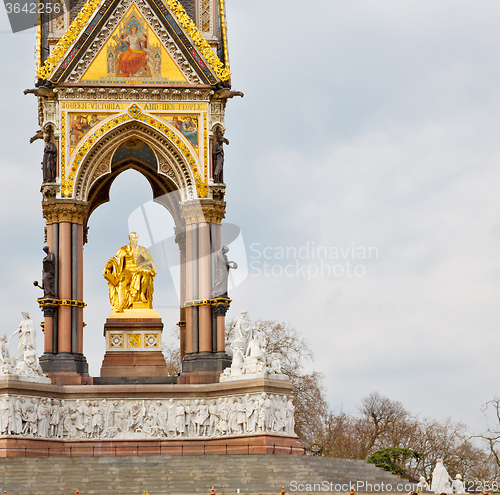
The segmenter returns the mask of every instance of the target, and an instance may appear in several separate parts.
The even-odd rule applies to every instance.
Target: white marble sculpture
[[[294,435],[294,407],[290,396],[279,394],[258,393],[217,398],[183,399],[91,399],[64,399],[10,395],[0,395],[0,435],[61,439],[110,439],[191,438],[209,438],[233,435],[243,435],[261,433],[270,433],[284,435]]]
[[[451,485],[452,480],[444,466],[442,459],[437,459],[435,468],[432,474],[431,491],[437,494],[445,493],[449,494],[453,493]]]
[[[0,375],[15,375],[16,360],[14,356],[10,356],[8,345],[8,339],[5,334],[0,337]]]
[[[468,492],[466,492],[464,484],[462,480],[462,476],[458,473],[452,483],[452,488],[454,493],[462,495],[466,494]]]
[[[282,368],[281,358],[278,353],[267,354],[266,349],[266,344],[264,335],[262,331],[260,322],[253,323],[247,318],[247,313],[244,309],[241,314],[235,321],[233,325],[234,333],[234,339],[231,346],[232,352],[232,362],[231,367],[225,369],[220,378],[221,382],[259,378],[261,377],[288,380],[288,376],[282,373],[281,366]]]
[[[0,379],[5,379],[25,381],[40,383],[51,383],[51,381],[43,372],[40,366],[38,356],[36,350],[36,332],[34,324],[27,312],[22,312],[23,318],[19,326],[8,340],[5,334],[0,337]],[[17,359],[9,354],[8,343],[16,334],[19,338],[18,347],[18,355]]]
[[[418,492],[430,491],[430,487],[426,480],[424,476],[420,476],[419,481],[416,488],[418,494]]]

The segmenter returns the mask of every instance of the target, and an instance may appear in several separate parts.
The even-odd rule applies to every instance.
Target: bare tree
[[[373,392],[366,397],[362,399],[359,409],[366,424],[360,426],[363,433],[365,444],[363,450],[363,457],[367,457],[373,450],[379,439],[389,432],[390,428],[399,422],[405,421],[410,416],[401,402],[392,400],[385,396],[383,396],[378,392]]]
[[[179,327],[176,326],[172,328],[171,335],[175,338],[175,342],[167,344],[166,342],[162,342],[162,352],[164,356],[167,368],[168,376],[177,376],[181,369],[180,348],[179,344],[180,340],[180,332]]]
[[[330,413],[329,407],[325,397],[325,390],[323,384],[323,374],[314,371],[310,372],[305,371],[305,364],[313,361],[313,354],[310,348],[310,343],[294,328],[288,323],[272,320],[257,320],[265,340],[265,349],[267,353],[277,353],[282,359],[282,372],[289,377],[294,387],[293,392],[295,411],[295,430],[305,450],[316,452],[320,439],[325,437],[326,427]],[[234,320],[230,320],[226,328],[226,340],[231,341],[234,336]]]
[[[480,439],[486,444],[489,454],[491,463],[494,467],[494,473],[489,473],[489,478],[492,479],[494,478],[500,482],[500,398],[496,397],[486,403],[482,408],[483,413],[487,419],[487,429],[483,434],[474,436]],[[488,478],[484,475],[484,479]]]

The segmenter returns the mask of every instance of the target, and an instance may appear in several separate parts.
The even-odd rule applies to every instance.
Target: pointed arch
[[[196,184],[202,180],[198,172],[192,172],[196,167],[194,158],[180,136],[152,116],[142,114],[142,120],[132,118],[128,113],[116,117],[111,121],[114,125],[106,124],[88,137],[74,157],[69,169],[77,170],[69,181],[73,186],[70,192],[75,199],[89,202],[89,214],[99,205],[109,201],[109,190],[115,178],[122,172],[128,169],[135,169],[144,175],[151,185],[154,197],[169,210],[178,225],[182,223],[178,203],[197,198]],[[113,157],[120,146],[132,138],[142,141],[153,151],[157,163],[153,165],[135,157],[122,159],[113,163]],[[172,199],[168,200],[161,199],[167,194]],[[135,110],[131,107],[128,112]]]

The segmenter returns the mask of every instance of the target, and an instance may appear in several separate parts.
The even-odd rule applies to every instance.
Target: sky
[[[225,148],[226,222],[241,229],[240,244],[228,254],[242,268],[229,295],[233,300],[228,318],[246,308],[251,319],[272,319],[289,322],[309,341],[315,358],[306,368],[322,372],[330,407],[355,412],[360,400],[374,390],[401,402],[412,414],[465,422],[477,433],[485,428],[481,406],[500,392],[500,259],[500,38],[498,34],[499,3],[495,1],[429,0],[318,0],[306,3],[295,0],[227,0],[228,36],[233,88],[246,96],[228,101],[225,133],[231,144]],[[34,85],[34,31],[11,34],[4,8],[0,8],[1,92],[0,212],[2,274],[0,288],[0,333],[12,334],[21,320],[21,311],[28,310],[36,322],[43,321],[35,299],[42,294],[31,283],[40,278],[44,228],[40,204],[42,142],[28,143],[38,129],[36,97],[21,93]],[[97,376],[104,353],[103,326],[109,311],[106,283],[101,275],[105,263],[127,240],[130,218],[153,198],[147,181],[136,172],[125,172],[114,182],[110,202],[98,208],[90,219],[89,242],[85,248],[85,323],[84,350],[92,375]],[[173,341],[172,330],[179,318],[172,274],[167,268],[158,274],[155,300],[165,324],[165,339]],[[173,225],[167,211],[152,205],[146,207],[167,237]],[[44,348],[39,328],[38,349]]]

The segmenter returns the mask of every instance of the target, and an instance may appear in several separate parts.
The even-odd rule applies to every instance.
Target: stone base
[[[257,434],[242,436],[230,436],[218,438],[194,439],[184,438],[134,441],[126,440],[61,440],[11,437],[0,437],[0,457],[37,457],[60,456],[91,456],[168,455],[249,454],[294,454],[301,455],[305,452],[296,436],[291,436],[267,434]]]
[[[145,377],[93,377],[93,385],[131,385],[162,384],[177,384],[177,376],[147,376]]]
[[[36,383],[51,384],[52,380],[49,378],[40,376],[32,377],[13,375],[0,375],[0,382],[11,381],[16,381],[32,383]]]
[[[0,395],[10,402],[9,411],[14,411],[14,407],[34,407],[39,413],[42,407],[46,411],[58,404],[62,417],[55,431],[46,424],[26,418],[19,425],[15,418],[7,422],[7,435],[0,435],[0,456],[114,455],[181,454],[244,454],[253,453],[300,454],[302,449],[289,418],[288,412],[283,410],[283,405],[288,403],[292,389],[290,382],[281,380],[255,379],[229,383],[193,384],[137,384],[68,385],[46,384],[15,381],[0,381]],[[236,401],[245,408],[248,400],[254,400],[253,427],[244,419],[240,425],[229,417],[235,412],[233,405]],[[198,429],[195,419],[196,415],[188,416],[188,410],[197,411],[202,404],[217,405],[218,413],[210,413]],[[81,422],[85,414],[107,418],[105,423],[99,422],[96,428],[78,421],[74,412],[78,409]],[[179,426],[177,410],[182,406],[182,412],[182,430]],[[264,425],[261,421],[264,406],[269,409]],[[167,423],[173,408],[176,413],[175,422]],[[159,419],[162,415],[167,421],[162,424]],[[219,421],[225,416],[225,425]],[[250,427],[252,433],[243,433]]]
[[[161,318],[151,318],[146,316],[160,315],[153,310],[128,310],[123,313],[112,313],[104,325],[104,333],[106,341],[106,353],[103,360],[100,374],[102,378],[116,377],[121,379],[113,383],[139,383],[135,380],[140,377],[158,378],[157,380],[149,383],[165,383],[161,378],[169,376],[164,357],[161,351],[161,336],[163,329]],[[127,382],[126,379],[134,380]]]
[[[260,373],[245,373],[247,374],[233,375],[234,374],[228,375],[220,375],[220,382],[227,382],[249,380],[257,378],[276,380],[284,380],[289,381],[289,376],[282,374]]]
[[[42,370],[52,382],[57,384],[80,385],[88,385],[92,384],[92,378],[88,373],[88,364],[83,354],[61,353],[54,354],[52,353],[44,353],[39,359]]]
[[[211,353],[209,352],[204,352],[200,353],[185,354],[182,364],[182,371],[177,380],[177,383],[188,384],[198,384],[217,383],[222,372],[231,365],[231,357],[224,352]]]
[[[100,373],[101,377],[125,377],[129,378],[142,377],[168,377],[168,371],[162,351],[146,352],[137,351],[121,352],[114,352],[106,352],[103,361]]]

